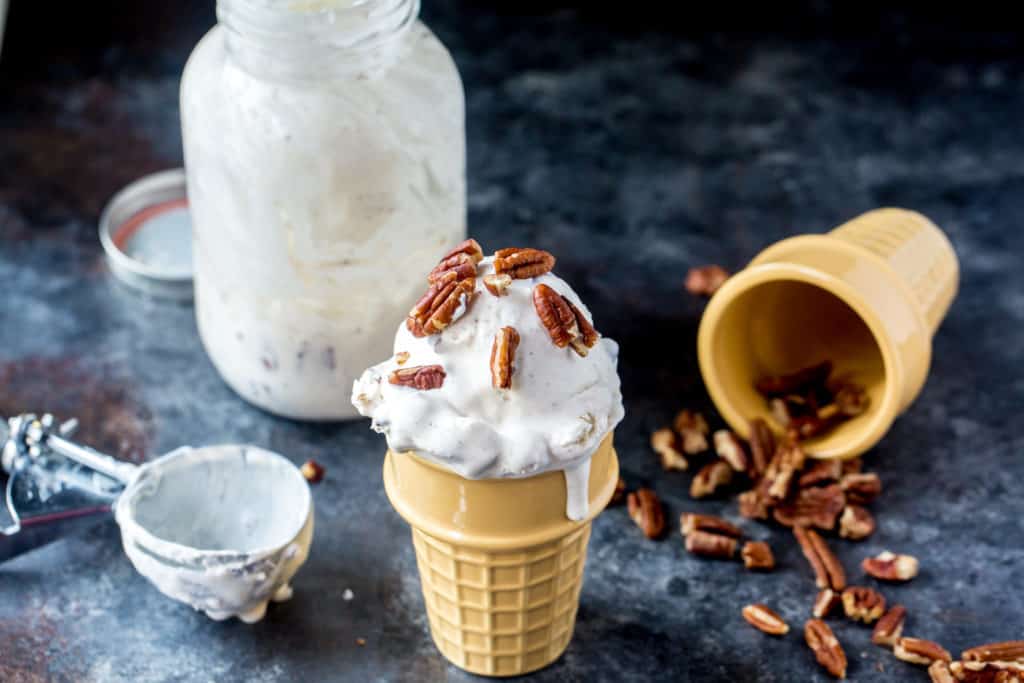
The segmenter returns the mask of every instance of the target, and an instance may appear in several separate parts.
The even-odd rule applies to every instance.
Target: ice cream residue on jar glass
[[[352,401],[362,415],[372,418],[372,428],[386,436],[390,449],[397,453],[412,451],[469,479],[527,477],[554,470],[565,471],[567,490],[567,517],[578,520],[586,516],[590,457],[624,416],[617,368],[618,344],[594,331],[591,314],[569,285],[550,271],[555,259],[539,249],[505,249],[486,259],[473,239],[451,251],[431,274],[433,284],[396,332],[392,357],[366,370],[353,386]]]

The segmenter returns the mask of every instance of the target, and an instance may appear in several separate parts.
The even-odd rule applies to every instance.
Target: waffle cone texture
[[[613,494],[618,478],[618,462],[609,434],[592,457],[588,490],[589,511],[585,520],[573,521],[566,517],[566,487],[563,472],[557,471],[520,479],[469,480],[413,454],[388,452],[384,466],[385,489],[393,506],[410,525],[432,637],[441,653],[456,666],[473,673],[490,676],[516,676],[543,668],[558,659],[571,641],[582,583],[592,519],[604,509]]]

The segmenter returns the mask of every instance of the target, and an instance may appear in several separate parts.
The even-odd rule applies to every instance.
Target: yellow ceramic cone
[[[455,665],[473,673],[491,676],[513,676],[540,669],[555,661],[569,644],[574,628],[592,519],[604,509],[613,494],[618,478],[618,463],[609,434],[591,460],[587,518],[577,522],[567,519],[565,476],[557,471],[522,479],[467,480],[449,470],[409,453],[388,452],[384,466],[384,482],[388,497],[399,514],[410,523],[431,631],[438,649]]]
[[[746,436],[750,417],[769,417],[765,401],[753,387],[760,376],[786,373],[825,360],[833,361],[836,375],[844,375],[867,387],[871,403],[867,413],[842,423],[826,434],[806,443],[807,452],[820,458],[853,457],[871,448],[918,395],[929,372],[932,337],[954,298],[958,284],[958,262],[952,246],[940,229],[919,213],[891,207],[868,212],[823,235],[804,235],[784,240],[765,249],[747,267],[728,280],[709,302],[698,332],[698,353],[702,375],[717,409],[735,430]]]

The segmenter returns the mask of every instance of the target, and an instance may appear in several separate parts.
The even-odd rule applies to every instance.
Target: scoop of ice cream
[[[524,477],[551,470],[568,470],[587,462],[605,436],[617,425],[624,415],[617,369],[618,345],[601,336],[583,357],[569,345],[561,348],[554,343],[534,304],[534,289],[544,284],[571,302],[589,322],[591,314],[568,284],[550,272],[533,278],[514,279],[502,297],[493,295],[485,286],[482,278],[494,272],[493,257],[479,262],[473,294],[442,333],[415,337],[403,321],[397,332],[392,357],[368,369],[354,384],[352,401],[361,414],[372,418],[373,429],[387,436],[388,445],[395,453],[411,450],[468,478]],[[505,326],[515,329],[519,339],[512,365],[511,386],[507,389],[494,388],[490,367],[495,337]],[[388,380],[394,371],[424,366],[440,366],[445,374],[440,387],[427,389],[393,384]]]

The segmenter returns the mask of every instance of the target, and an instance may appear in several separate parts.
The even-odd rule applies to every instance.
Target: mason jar
[[[465,238],[465,162],[464,93],[454,61],[440,41],[418,20],[419,0],[217,0],[218,24],[194,47],[181,82],[181,109],[188,196],[193,222],[195,301],[199,332],[208,355],[225,381],[246,400],[277,414],[298,419],[336,419],[356,416],[349,399],[352,384],[364,368],[390,353],[395,326],[426,288],[424,277],[444,250]]]

